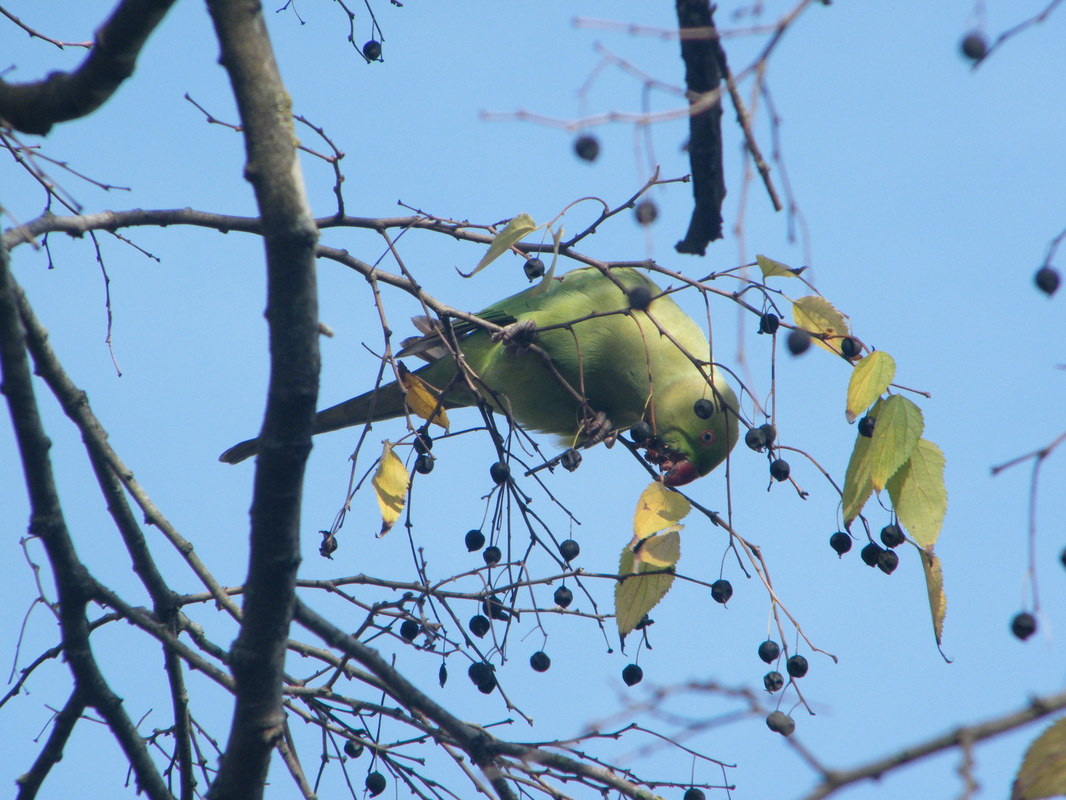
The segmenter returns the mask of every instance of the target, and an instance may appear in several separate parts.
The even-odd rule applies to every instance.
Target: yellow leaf
[[[857,434],[854,448],[847,467],[842,495],[842,513],[846,528],[857,517],[874,490],[870,477],[871,465],[870,453],[872,438]],[[870,412],[875,418],[884,402],[879,399]]]
[[[827,342],[818,337],[819,333],[839,337],[849,335],[849,329],[844,315],[836,309],[825,298],[815,295],[809,295],[794,301],[792,308],[794,320],[797,326],[813,334],[812,341],[829,352],[840,355],[839,339],[832,339]]]
[[[947,495],[944,479],[945,458],[940,448],[928,440],[920,439],[906,464],[897,471],[887,482],[887,488],[896,514],[913,539],[922,547],[930,547],[937,541],[947,508]]]
[[[656,606],[669,589],[674,579],[672,572],[659,571],[672,568],[680,556],[680,536],[676,529],[661,534],[637,539],[635,545],[628,545],[623,549],[620,561],[619,574],[625,576],[615,587],[615,614],[620,636],[624,637],[631,632],[650,610]],[[655,566],[643,560],[649,554],[642,554],[646,547],[651,547],[653,560],[663,562],[663,566]]]
[[[907,462],[915,448],[924,427],[922,412],[915,403],[900,395],[892,395],[879,404],[870,450],[870,478],[873,488],[880,493],[888,479]]]
[[[402,513],[409,484],[409,475],[401,460],[393,451],[392,444],[386,440],[378,468],[371,480],[382,515],[382,526],[378,536],[386,535]]]
[[[689,513],[691,506],[688,500],[678,493],[670,490],[660,483],[652,482],[644,491],[638,501],[634,519],[634,533],[636,537],[642,539],[653,533],[673,525]]]
[[[875,351],[856,363],[851,376],[847,393],[846,418],[850,424],[886,391],[895,376],[895,363],[893,358],[884,351]]]
[[[943,585],[943,579],[940,561],[931,548],[920,551],[927,585],[928,596],[935,638],[938,645],[942,644],[942,635],[947,603]]]
[[[510,220],[502,231],[497,234],[490,246],[489,250],[470,273],[459,273],[466,277],[470,277],[480,271],[526,236],[536,230],[537,226],[532,218],[526,213],[521,213]]]
[[[634,553],[634,560],[639,563],[641,569],[667,569],[675,566],[680,556],[680,532],[684,527],[680,525],[675,525],[659,533],[643,538],[636,538],[630,545]]]
[[[1011,800],[1039,800],[1066,795],[1066,716],[1057,720],[1049,727],[1029,746],[1012,787]]]
[[[794,269],[789,267],[781,262],[774,260],[762,255],[756,254],[756,261],[762,273],[764,279],[775,276],[790,277],[795,277],[801,273],[804,268]]]
[[[437,394],[428,384],[416,375],[410,372],[401,362],[398,369],[401,386],[405,394],[405,403],[410,412],[425,420],[448,430],[450,422]]]

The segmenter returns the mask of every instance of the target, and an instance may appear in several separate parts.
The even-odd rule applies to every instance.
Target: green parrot
[[[645,275],[632,268],[611,269],[609,278],[597,268],[579,268],[543,286],[538,284],[490,306],[476,316],[508,328],[495,336],[471,324],[454,321],[450,328],[472,375],[463,377],[437,329],[425,317],[414,320],[425,336],[405,341],[400,355],[418,355],[431,362],[413,373],[440,393],[440,405],[446,409],[477,404],[479,394],[494,410],[508,414],[524,427],[564,437],[568,446],[589,446],[609,433],[646,421],[652,434],[641,442],[648,460],[662,470],[664,484],[678,487],[706,474],[723,462],[738,439],[738,400],[719,369],[705,365],[711,351],[702,329]],[[404,388],[393,382],[317,413],[313,429],[316,434],[405,414]],[[257,452],[257,439],[231,446],[219,459],[234,464]],[[567,390],[545,362],[545,354],[573,391]],[[714,387],[689,357],[703,363]],[[649,315],[661,326],[664,336]]]

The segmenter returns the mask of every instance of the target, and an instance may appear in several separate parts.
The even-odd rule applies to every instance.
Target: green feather
[[[690,460],[701,476],[722,462],[737,439],[736,397],[717,369],[711,386],[689,357],[708,362],[711,350],[701,328],[643,274],[631,268],[611,270],[609,278],[593,267],[570,271],[544,291],[538,285],[491,305],[477,315],[502,325],[531,322],[537,329],[533,341],[575,393],[562,386],[543,356],[518,341],[495,340],[484,331],[462,322],[451,326],[481,395],[497,410],[510,413],[523,426],[577,441],[584,416],[574,393],[583,394],[592,410],[606,415],[614,428],[626,428],[646,418],[670,449]],[[402,390],[393,382],[320,412],[315,418],[315,434],[404,414]],[[444,397],[445,408],[473,405],[477,398],[458,375],[454,360],[445,356],[414,373],[439,390],[454,386]],[[257,452],[255,439],[228,449],[219,460],[235,463]],[[715,400],[718,411],[707,421],[694,415],[694,401],[704,397]],[[631,310],[629,294],[635,290],[655,298],[645,310]]]

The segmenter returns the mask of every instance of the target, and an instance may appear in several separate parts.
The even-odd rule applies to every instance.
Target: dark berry
[[[560,463],[566,471],[573,472],[578,468],[582,460],[582,457],[579,451],[573,448],[569,448],[561,455]]]
[[[484,535],[480,530],[472,529],[467,532],[465,536],[465,545],[469,553],[478,550],[480,550],[484,545],[486,540]]]
[[[352,740],[347,740],[344,745],[344,753],[351,758],[358,758],[364,750],[363,745]]]
[[[499,461],[493,464],[490,469],[490,476],[493,482],[497,484],[501,484],[508,480],[510,473],[509,465],[505,462]]]
[[[765,434],[760,428],[753,427],[748,429],[745,435],[745,444],[751,449],[758,452],[762,450],[766,445]]]
[[[646,441],[652,437],[652,430],[650,424],[641,419],[630,428],[630,437],[633,442],[638,445]]]
[[[652,301],[652,292],[646,285],[638,285],[629,290],[628,294],[630,307],[635,310],[647,310]]]
[[[830,540],[830,546],[839,556],[843,556],[845,553],[849,552],[852,546],[852,539],[846,532],[838,531],[831,535]]]
[[[574,539],[567,539],[559,544],[559,551],[562,557],[565,561],[569,562],[577,558],[580,553],[580,546]]]
[[[779,326],[779,319],[775,314],[767,312],[761,316],[760,320],[759,333],[774,334],[777,330]]]
[[[427,453],[417,456],[415,463],[415,471],[421,474],[428,474],[433,470],[435,461],[434,457]]]
[[[683,800],[706,800],[706,795],[701,789],[694,787],[687,789],[683,797]]]
[[[369,61],[375,61],[380,59],[382,51],[382,47],[379,41],[371,39],[366,42],[362,48],[362,52],[365,58]]]
[[[373,772],[367,775],[365,782],[366,789],[372,798],[380,794],[385,790],[387,783],[385,778],[380,772]]]
[[[731,597],[733,593],[733,589],[730,582],[725,579],[718,579],[711,586],[712,599],[716,602],[722,604],[726,603]]]
[[[868,438],[873,436],[876,425],[876,418],[865,416],[858,422],[858,430],[859,434]]]
[[[844,337],[840,342],[840,347],[842,355],[847,359],[851,360],[861,353],[861,346],[857,340],[851,337]]]
[[[764,423],[758,428],[763,434],[764,441],[767,446],[771,445],[776,439],[776,429],[771,423]]]
[[[654,201],[649,199],[641,200],[635,207],[634,211],[638,224],[646,226],[651,224],[658,218],[658,208]]]
[[[400,627],[400,634],[402,638],[409,642],[414,640],[418,635],[421,629],[420,625],[413,620],[404,620]]]
[[[490,691],[495,687],[496,683],[495,674],[490,664],[483,662],[473,662],[468,668],[468,675],[470,679],[480,690],[482,686],[488,686]]]
[[[446,664],[442,663],[439,669],[438,674],[438,679],[439,685],[442,689],[444,687],[447,681],[448,675]]]
[[[811,342],[811,338],[809,333],[801,329],[791,330],[787,338],[787,345],[788,349],[792,355],[798,356],[804,353],[809,349]]]
[[[714,414],[715,408],[713,401],[706,398],[701,398],[695,401],[693,408],[695,415],[701,419],[708,419]]]
[[[482,601],[482,607],[483,613],[492,619],[507,621],[510,619],[510,614],[504,606],[503,603],[497,595],[493,595]]]
[[[880,535],[881,540],[884,545],[889,548],[894,548],[903,543],[905,539],[904,535],[898,525],[894,524],[889,524],[882,528]]]
[[[795,721],[789,715],[784,712],[776,709],[767,716],[766,723],[769,729],[786,737],[790,736],[795,731]]]
[[[763,680],[765,689],[770,693],[774,693],[782,689],[785,683],[784,679],[780,672],[775,670],[766,673]]]
[[[573,594],[571,590],[565,586],[560,586],[554,591],[553,600],[555,604],[562,608],[566,608],[569,607],[573,599]]]
[[[502,559],[502,553],[500,548],[494,545],[491,545],[483,550],[483,558],[486,565],[493,566],[499,563]]]
[[[890,574],[895,571],[899,563],[899,556],[894,550],[882,550],[878,555],[877,565],[880,570],[886,574]]]
[[[539,258],[535,257],[530,257],[524,264],[524,271],[527,278],[531,281],[541,277],[545,274],[545,266],[543,261]]]
[[[987,43],[983,35],[978,32],[972,32],[965,36],[960,45],[963,55],[973,61],[978,61],[985,57],[988,48]]]
[[[1034,280],[1038,288],[1048,296],[1052,296],[1056,291],[1060,284],[1060,276],[1057,270],[1049,266],[1043,266],[1035,273]]]
[[[479,614],[472,617],[468,624],[469,629],[472,634],[479,638],[483,637],[487,634],[491,627],[489,618]]]
[[[770,473],[772,478],[778,481],[784,481],[788,479],[790,474],[790,467],[787,461],[783,459],[777,459],[770,464]]]
[[[576,139],[574,143],[574,150],[577,156],[583,161],[593,162],[597,159],[600,152],[600,145],[598,139],[594,136],[587,134],[583,134]]]
[[[1011,620],[1011,630],[1014,636],[1020,640],[1026,640],[1037,630],[1037,621],[1033,614],[1026,612],[1020,612]]]
[[[883,552],[883,548],[872,542],[864,546],[860,553],[861,558],[864,563],[871,567],[877,566],[880,553]]]
[[[421,455],[429,453],[432,449],[433,445],[433,439],[426,433],[422,432],[415,435],[414,448],[416,452]]]
[[[786,670],[792,678],[802,678],[807,674],[809,666],[806,658],[801,655],[793,655],[786,661]]]
[[[622,677],[627,686],[632,686],[640,682],[643,677],[643,670],[639,665],[632,663],[623,668]]]
[[[533,670],[539,672],[545,672],[550,668],[551,662],[549,657],[544,651],[538,651],[531,655],[529,662]]]
[[[780,647],[774,640],[766,640],[759,645],[758,650],[759,658],[765,663],[769,664],[775,661],[780,654]]]

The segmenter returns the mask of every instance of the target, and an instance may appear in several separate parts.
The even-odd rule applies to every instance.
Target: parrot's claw
[[[590,447],[611,438],[613,444],[613,437],[616,432],[612,422],[604,412],[596,412],[588,408],[580,428],[582,436],[582,443],[584,447]]]
[[[504,343],[506,352],[510,355],[520,355],[525,354],[533,343],[536,336],[537,328],[536,324],[532,319],[528,319],[508,325],[501,330],[491,335],[491,340]]]

